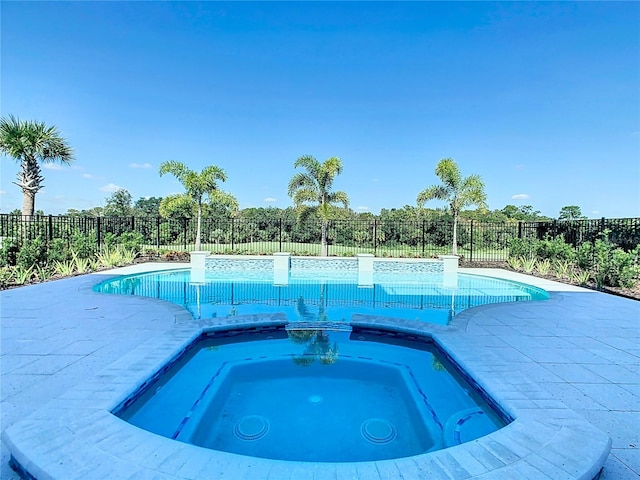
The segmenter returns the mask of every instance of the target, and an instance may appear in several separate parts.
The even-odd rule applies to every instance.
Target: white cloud
[[[83,173],[85,174],[82,174],[82,177],[87,179],[91,179],[96,178],[91,174],[87,173]]]
[[[128,165],[131,168],[148,169],[153,167],[152,166],[150,163],[145,163],[141,164],[137,163],[132,163]]]
[[[63,168],[63,166],[57,163],[44,163],[43,166],[45,169],[52,170],[62,170]]]
[[[511,197],[514,200],[525,200],[530,198],[529,194],[523,193],[521,194],[516,194]]]
[[[0,190],[0,195],[3,195],[7,193],[6,190]]]
[[[277,199],[276,199],[272,197],[268,197],[263,200],[263,201],[268,203],[272,203],[277,202]]]
[[[590,213],[594,215],[599,215],[600,213],[600,211],[596,210],[594,210]]]
[[[99,190],[103,192],[113,193],[123,188],[113,183],[109,183],[109,184],[102,186]]]
[[[369,207],[365,206],[359,206],[354,210],[361,211],[369,211],[370,209]]]

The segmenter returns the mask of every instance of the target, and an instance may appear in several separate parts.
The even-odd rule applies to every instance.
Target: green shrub
[[[583,270],[589,270],[593,267],[595,253],[593,244],[589,242],[585,242],[578,247],[576,251],[576,262],[579,268]]]
[[[522,268],[523,269],[525,273],[531,273],[535,270],[537,262],[537,258],[533,255],[530,255],[525,257],[526,256],[519,257]]]
[[[581,286],[583,286],[587,285],[588,281],[590,280],[591,276],[589,272],[581,269],[577,269],[572,272],[571,277],[573,281],[577,283]]]
[[[509,257],[518,257],[529,258],[532,256],[536,255],[539,241],[535,239],[512,238],[509,242]]]
[[[507,261],[509,266],[514,270],[518,271],[518,270],[522,269],[522,264],[521,257],[518,257],[510,256]]]
[[[70,246],[71,249],[75,254],[81,258],[94,258],[97,251],[97,241],[95,233],[94,231],[89,235],[85,235],[79,231],[76,231],[72,236]]]
[[[640,247],[637,246],[634,250],[627,252],[620,248],[609,240],[609,230],[605,230],[601,235],[602,238],[595,240],[593,248],[593,262],[591,268],[594,277],[598,288],[605,286],[624,287],[628,288],[633,287],[640,277],[640,266],[639,257]]]
[[[75,270],[73,261],[56,261],[54,267],[56,273],[63,276],[72,276]]]
[[[536,248],[536,254],[539,259],[548,259],[552,261],[556,259],[572,262],[576,259],[576,253],[574,248],[572,245],[565,243],[563,236],[556,236],[554,239],[548,238],[538,242]]]
[[[0,267],[4,267],[15,266],[17,259],[17,255],[20,249],[20,243],[17,239],[13,238],[4,238],[0,250]]]
[[[13,274],[12,267],[6,266],[0,266],[0,288],[4,288],[11,284],[13,280]]]
[[[638,246],[633,252],[625,252],[620,248],[616,248],[612,253],[608,275],[606,279],[608,285],[629,288],[633,287],[640,277],[640,266],[637,261],[637,254]]]
[[[118,236],[112,232],[108,232],[103,236],[102,241],[102,245],[100,245],[104,248],[105,247],[109,248],[114,247],[118,244]]]
[[[121,235],[121,243],[126,249],[133,250],[138,253],[142,250],[142,246],[144,243],[144,237],[141,233],[137,232],[130,232]]]
[[[552,268],[556,276],[563,278],[568,278],[570,277],[573,264],[566,260],[557,258],[552,260],[551,265],[552,263]]]
[[[18,265],[12,268],[12,278],[14,283],[18,285],[22,285],[31,281],[34,273],[34,267],[33,265],[27,268],[20,265]]]
[[[36,237],[35,239],[26,241],[20,248],[16,257],[16,265],[26,270],[35,266],[44,266],[47,262],[47,247],[42,237]]]
[[[544,276],[548,275],[551,269],[551,264],[550,259],[546,258],[541,261],[538,261],[537,265],[535,266],[536,270],[539,274]]]
[[[55,262],[60,261],[60,262],[68,260],[71,256],[71,252],[68,246],[66,241],[60,238],[56,238],[49,242],[47,252],[47,263],[51,265],[55,264]]]

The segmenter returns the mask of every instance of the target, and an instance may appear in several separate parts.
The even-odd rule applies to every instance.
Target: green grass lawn
[[[269,255],[281,251],[288,252],[295,256],[319,256],[321,252],[320,244],[308,243],[283,242],[281,249],[279,242],[260,242],[235,243],[232,249],[231,244],[203,243],[201,247],[202,251],[209,251],[215,254],[240,254]],[[423,253],[421,246],[417,248],[408,246],[387,247],[381,246],[375,249],[371,248],[335,245],[329,245],[329,256],[349,257],[361,253],[367,253],[374,254],[378,257],[401,258],[430,258],[440,254],[450,254],[450,246],[438,246],[426,245]],[[465,260],[484,261],[506,261],[508,257],[508,249],[474,249],[472,257],[469,249],[459,248],[458,254],[463,256]],[[160,250],[185,251],[184,247],[177,245],[161,246]],[[142,250],[156,250],[155,246],[145,245]],[[194,249],[193,245],[187,245],[186,252]]]

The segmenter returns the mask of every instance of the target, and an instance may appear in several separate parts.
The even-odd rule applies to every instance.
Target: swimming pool
[[[103,293],[150,297],[175,303],[187,309],[195,319],[211,318],[260,313],[285,313],[289,321],[309,321],[326,320],[340,322],[349,321],[354,313],[424,321],[444,325],[448,324],[455,315],[466,309],[484,304],[548,299],[548,294],[544,290],[521,283],[476,275],[409,272],[374,272],[372,285],[363,286],[359,284],[357,271],[321,269],[290,270],[284,280],[274,281],[273,270],[235,269],[208,272],[196,277],[191,269],[175,270],[119,277],[99,283],[93,290]]]
[[[215,450],[278,460],[314,462],[362,462],[413,456],[461,444],[496,431],[512,420],[483,397],[463,376],[459,370],[433,342],[376,330],[343,328],[339,331],[299,328],[291,324],[286,328],[263,329],[258,332],[234,331],[202,336],[178,358],[114,410],[117,415],[132,424],[165,437]]]

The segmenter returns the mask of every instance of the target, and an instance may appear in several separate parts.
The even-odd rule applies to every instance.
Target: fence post
[[[235,238],[235,220],[232,216],[231,221],[231,250],[235,249],[234,248]]]
[[[50,213],[48,216],[48,234],[49,232],[48,239],[50,243],[53,239],[53,225],[52,216]]]
[[[156,238],[157,248],[159,251],[160,247],[160,224],[161,226],[160,220],[160,216],[157,216],[156,219],[157,233]]]
[[[518,221],[518,238],[521,239],[522,239],[522,221]]]
[[[183,224],[184,224],[183,237],[183,245],[185,252],[187,248],[187,236],[188,224],[190,220],[187,218],[185,218]]]
[[[473,218],[470,223],[470,257],[469,261],[472,262],[473,260],[473,234],[474,230],[473,227],[474,225]]]
[[[282,219],[280,216],[279,221],[279,252],[282,252]]]
[[[425,223],[426,223],[425,219],[422,220],[421,234],[422,252],[422,256],[424,257],[426,245],[425,247]]]
[[[131,232],[135,232],[135,216],[131,216]]]
[[[604,223],[606,222],[605,217],[602,217],[600,221],[600,232],[602,235],[605,229],[606,224]]]
[[[97,245],[98,249],[101,245],[101,218],[99,215],[97,218],[96,227],[96,231]]]
[[[374,256],[376,255],[377,249],[377,219],[374,219],[373,231],[374,251]]]

